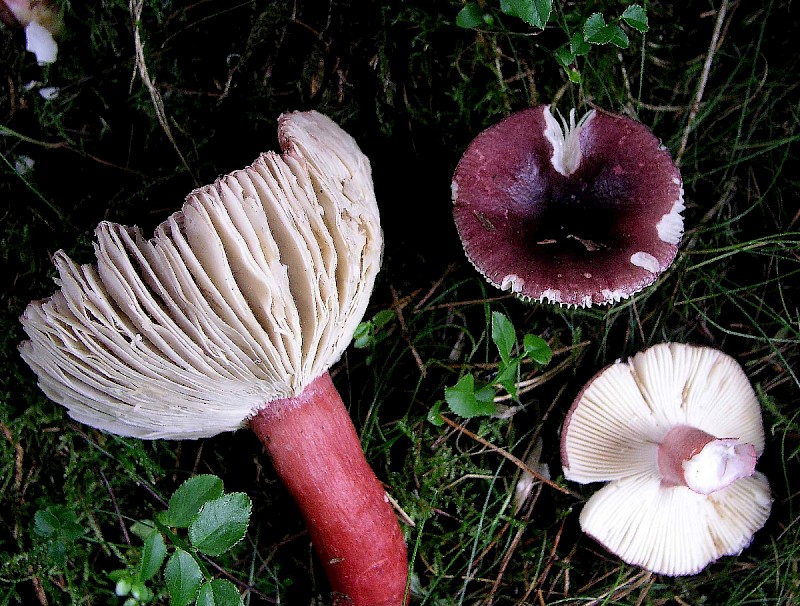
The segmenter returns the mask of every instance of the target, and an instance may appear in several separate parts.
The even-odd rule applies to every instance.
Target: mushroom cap
[[[452,183],[455,223],[468,259],[489,282],[524,299],[580,307],[617,302],[653,283],[675,258],[683,230],[683,189],[680,175],[667,150],[646,126],[629,118],[592,109],[577,123],[572,109],[569,125],[563,118],[560,126],[547,104],[518,111],[483,131],[470,143],[456,167]]]
[[[770,513],[771,501],[769,483],[763,474],[756,472],[751,476],[741,479],[710,495],[698,494],[685,487],[662,488],[659,477],[655,474],[631,476],[608,484],[591,497],[579,515],[582,530],[627,563],[642,567],[653,572],[670,576],[684,576],[698,573],[710,563],[726,555],[737,555],[751,543],[754,533],[763,526]]]
[[[700,494],[685,486],[664,485],[658,465],[658,447],[673,427],[690,426],[713,435],[752,445],[757,457],[763,453],[765,440],[760,407],[755,393],[740,365],[731,357],[713,348],[665,342],[638,353],[626,362],[619,361],[599,372],[580,392],[567,414],[561,434],[561,460],[566,479],[582,483],[601,481],[612,482],[591,497],[580,515],[582,529],[624,560],[661,574],[676,575],[694,574],[718,557],[739,553],[768,519],[771,505],[769,484],[760,472],[734,481],[725,488],[709,494]]]
[[[144,438],[200,438],[240,428],[258,410],[274,400],[296,396],[341,357],[365,311],[381,261],[383,241],[369,163],[352,138],[327,117],[312,111],[283,114],[279,119],[279,141],[284,154],[264,153],[250,166],[217,179],[214,184],[191,191],[181,209],[162,223],[148,241],[138,229],[103,221],[96,230],[96,265],[77,265],[61,250],[54,255],[60,288],[52,297],[29,304],[21,319],[29,339],[20,345],[21,355],[38,376],[40,386],[48,397],[65,406],[73,419],[116,434]]]

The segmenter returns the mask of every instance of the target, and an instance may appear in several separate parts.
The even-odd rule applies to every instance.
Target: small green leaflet
[[[477,416],[490,416],[497,410],[494,401],[495,390],[490,384],[475,390],[475,380],[473,375],[467,374],[462,377],[454,387],[445,387],[445,399],[452,412],[464,418],[471,418]]]
[[[637,4],[634,4],[627,7],[621,16],[621,19],[625,21],[628,25],[641,33],[646,33],[649,29],[649,25],[647,16],[643,7]]]
[[[168,560],[164,573],[165,579],[170,596],[170,606],[188,606],[196,599],[203,576],[198,564],[190,554],[178,547]]]
[[[205,503],[211,500],[219,498],[223,493],[223,482],[219,477],[207,474],[192,477],[185,481],[173,494],[169,500],[166,525],[173,527],[187,528]]]
[[[552,0],[501,0],[501,11],[505,14],[519,18],[531,25],[540,29],[544,29],[552,10]]]
[[[516,344],[516,334],[515,329],[511,321],[507,316],[500,312],[496,311],[492,313],[492,338],[499,352],[502,361],[507,364],[510,360],[511,353]]]
[[[51,537],[58,536],[68,541],[73,541],[83,535],[83,529],[79,523],[76,514],[64,505],[50,505],[44,510],[38,510],[34,515],[34,531],[37,535],[45,537]]]
[[[245,493],[238,492],[226,494],[216,499],[206,502],[189,527],[188,532],[191,543],[197,550],[207,555],[214,556],[220,555],[235,545],[245,536],[252,507],[250,499]]]
[[[241,596],[236,588],[230,581],[215,579],[202,585],[196,602],[197,606],[243,606],[243,602]]]
[[[610,43],[622,48],[627,48],[629,44],[629,39],[623,30],[616,24],[607,24],[604,17],[601,13],[593,13],[587,20],[584,25],[584,40],[587,42],[600,45]]]
[[[501,363],[499,371],[494,381],[495,384],[499,384],[503,386],[511,397],[516,399],[517,395],[520,362],[520,358],[513,358],[507,363]]]
[[[547,365],[552,360],[552,350],[546,341],[540,337],[532,334],[526,334],[523,339],[524,355],[541,366]]]
[[[143,582],[152,578],[160,569],[166,557],[167,551],[163,536],[160,532],[152,532],[145,541],[138,567],[138,579]]]
[[[456,17],[456,25],[463,28],[472,29],[485,25],[483,12],[480,6],[475,2],[469,2],[460,10]]]

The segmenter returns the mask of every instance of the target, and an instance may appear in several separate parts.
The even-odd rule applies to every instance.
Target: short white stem
[[[710,494],[728,486],[737,479],[750,476],[754,472],[757,456],[753,445],[741,442],[735,438],[718,438],[699,429],[687,426],[678,426],[669,431],[658,448],[658,464],[663,486],[685,486],[700,494]]]

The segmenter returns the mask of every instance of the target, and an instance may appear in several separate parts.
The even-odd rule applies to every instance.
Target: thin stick
[[[695,96],[684,131],[679,149],[676,155],[676,164],[680,166],[682,156],[688,143],[688,139],[698,113],[708,79],[711,67],[717,48],[722,27],[728,6],[728,0],[722,0],[712,36],[701,76]]]
[[[129,0],[129,10],[133,21],[132,25],[133,29],[135,53],[135,64],[134,75],[137,70],[143,82],[148,90],[158,121],[184,167],[199,188],[200,184],[197,180],[180,150],[172,134],[167,117],[162,97],[151,80],[145,61],[143,45],[139,31],[144,0]]]
[[[403,304],[401,305],[398,293],[392,285],[390,288],[392,299],[392,307],[399,322],[403,338],[406,342],[413,357],[420,371],[422,377],[426,377],[427,371],[426,366],[414,345],[409,335],[402,311]]]
[[[459,425],[447,417],[440,414],[439,416],[442,421],[451,427],[488,448],[498,453],[541,482],[563,493],[579,499],[583,498],[578,494],[573,492],[568,489],[561,486],[530,467],[524,462],[509,452],[495,445],[474,433]]]

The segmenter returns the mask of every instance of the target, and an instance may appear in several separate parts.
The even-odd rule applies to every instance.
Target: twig
[[[540,591],[546,581],[551,570],[558,557],[557,552],[566,522],[566,519],[562,519],[560,526],[554,538],[554,541],[544,568],[534,581],[528,588],[523,598],[523,602],[527,601],[529,595],[535,590],[538,592],[540,602],[543,601]],[[567,590],[564,595],[568,595]]]
[[[24,452],[23,448],[19,442],[15,442],[11,431],[6,424],[0,421],[0,430],[5,436],[8,442],[14,447],[15,454],[14,490],[19,491],[21,487],[23,475],[23,462]]]
[[[701,76],[686,124],[679,149],[676,155],[676,164],[680,166],[682,156],[688,143],[688,139],[698,113],[708,79],[712,63],[717,50],[720,34],[728,6],[728,0],[722,0],[721,5],[718,11],[714,29]]]
[[[524,533],[528,529],[527,526],[522,526],[516,532],[503,556],[497,575],[487,598],[484,603],[487,606],[491,606],[494,602],[494,597],[499,588],[508,565],[514,555]],[[536,485],[537,491],[531,499],[526,509],[524,519],[528,521],[533,510],[534,505],[541,493],[542,488],[541,484]],[[504,531],[509,527],[509,523],[505,524]]]
[[[131,544],[130,538],[122,515],[117,503],[114,493],[102,469],[100,469],[99,474],[105,486],[110,498],[119,523],[119,524],[125,543],[130,546]]]
[[[402,311],[402,306],[397,292],[394,287],[390,287],[393,302],[392,307],[398,320],[401,330],[402,335],[407,344],[412,355],[420,371],[422,377],[426,377],[427,371],[426,366],[417,350],[416,349],[409,335]]]
[[[509,452],[495,445],[474,433],[464,427],[459,425],[447,417],[440,414],[439,416],[441,420],[452,428],[460,432],[491,450],[496,452],[516,465],[521,469],[529,474],[541,482],[553,488],[558,491],[576,498],[581,499],[580,495],[570,490],[559,485],[553,481],[545,477],[539,472],[531,468],[524,462]]]
[[[129,0],[129,10],[133,21],[132,23],[135,51],[135,62],[134,75],[138,72],[150,95],[159,124],[179,157],[181,162],[198,187],[201,185],[194,175],[178,146],[173,136],[167,117],[162,97],[151,79],[145,62],[143,45],[139,31],[144,0]]]

